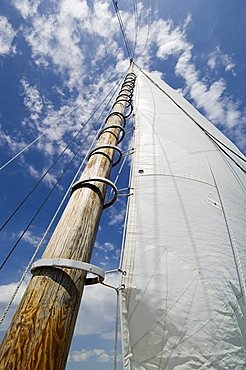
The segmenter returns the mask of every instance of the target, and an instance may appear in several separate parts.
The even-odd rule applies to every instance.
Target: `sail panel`
[[[204,128],[228,147],[242,155],[232,143],[185,100],[182,96],[156,77],[150,76],[154,83],[141,73],[138,74],[135,98],[136,138],[132,172],[132,184],[134,195],[130,197],[123,267],[127,274],[123,278],[124,289],[121,293],[122,332],[124,369],[131,370],[173,369],[177,370],[200,369],[245,369],[246,363],[245,341],[246,323],[245,308],[246,228],[245,175],[217,146],[192,119],[193,118]],[[239,162],[236,156],[226,149]]]

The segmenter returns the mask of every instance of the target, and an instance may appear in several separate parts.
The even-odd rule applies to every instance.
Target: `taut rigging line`
[[[48,131],[54,128],[62,121],[69,116],[75,111],[83,104],[81,103],[79,104],[78,104],[67,113],[59,119],[57,120],[48,128],[41,134],[28,144],[11,158],[0,167],[0,171],[2,170],[16,159],[45,135],[49,132]],[[119,73],[116,73],[105,81],[104,82],[104,83],[99,86],[96,90],[99,91],[101,87],[115,77]]]
[[[46,196],[41,204],[30,220],[9,252],[5,258],[0,266],[0,270],[2,269],[12,254],[23,237],[30,226],[41,210],[53,192],[60,181],[67,171],[70,165],[74,159],[81,149],[82,146],[89,136],[94,128],[92,128],[90,132],[89,132],[77,151],[75,153],[72,158],[66,166],[65,168],[55,183],[52,188]],[[93,113],[93,115],[95,114],[108,96],[109,94],[108,94],[99,105],[95,110]],[[112,99],[120,84],[121,83],[119,83],[116,90],[112,96],[111,97],[105,108],[106,109]],[[110,93],[111,93],[115,86],[111,89]],[[87,122],[91,119],[92,115]],[[101,116],[104,113],[102,112]]]
[[[44,241],[48,234],[58,215],[67,197],[71,190],[72,185],[78,176],[87,158],[89,153],[93,146],[97,138],[97,135],[95,135],[94,139],[91,144],[82,162],[76,172],[69,186],[53,216],[46,229],[33,254],[26,267],[8,303],[1,317],[0,318],[0,325],[1,325],[5,318],[17,294],[31,267]],[[84,141],[87,140],[93,129],[87,134],[87,136]],[[115,93],[114,93],[107,104],[104,111],[112,99]],[[100,130],[104,126],[104,122],[103,121],[99,129]],[[80,145],[79,151],[80,149],[84,142]],[[102,112],[100,116],[102,116],[103,112]],[[120,86],[117,86],[117,90],[118,88]],[[76,156],[77,152],[75,155]]]
[[[122,34],[125,45],[129,59],[132,59],[133,54],[131,50],[130,45],[125,32],[121,16],[119,12],[118,3],[116,0],[112,0],[115,10],[118,20]]]
[[[79,130],[58,156],[38,180],[31,189],[24,197],[13,211],[7,218],[3,223],[0,228],[1,232],[4,228],[9,222],[25,202],[28,199],[45,177],[50,171],[71,145],[79,135],[87,124],[90,122],[93,117],[98,111],[102,105],[108,97],[112,92],[115,88],[115,90],[110,100],[111,100],[119,86],[121,82],[117,85],[115,85],[103,99],[101,102],[92,113],[88,120],[83,124]]]

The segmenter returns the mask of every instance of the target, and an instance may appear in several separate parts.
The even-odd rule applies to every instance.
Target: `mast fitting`
[[[31,270],[32,275],[36,269],[44,267],[55,267],[53,268],[59,267],[63,268],[76,269],[88,272],[93,274],[97,276],[97,278],[86,278],[85,281],[85,285],[90,285],[103,282],[105,277],[105,273],[101,268],[89,263],[82,262],[77,260],[66,259],[60,258],[54,258],[52,259],[41,259],[35,262],[33,265],[31,269]]]

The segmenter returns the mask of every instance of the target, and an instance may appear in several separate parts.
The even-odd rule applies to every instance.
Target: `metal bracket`
[[[100,151],[100,149],[105,149],[107,148],[112,149],[117,151],[119,155],[118,159],[112,164],[113,167],[117,165],[121,160],[122,156],[122,152],[120,148],[116,146],[112,145],[100,145],[102,146],[98,146],[91,150],[91,151],[88,156],[88,160],[93,155],[97,154],[101,154],[105,156],[112,162],[112,161],[108,154],[103,151]]]
[[[37,268],[46,267],[59,267],[72,269],[76,269],[88,272],[93,274],[97,276],[97,278],[89,278],[85,279],[85,285],[89,285],[103,282],[103,281],[105,277],[105,272],[100,268],[96,266],[89,263],[81,262],[81,261],[59,258],[55,258],[51,259],[41,259],[35,262],[32,267],[31,269],[31,273],[33,273]]]
[[[114,193],[114,194],[111,200],[104,204],[103,209],[110,207],[116,200],[118,196],[118,190],[114,183],[108,179],[107,178],[99,177],[92,177],[94,178],[83,179],[85,180],[80,180],[74,183],[71,188],[71,193],[70,193],[72,196],[73,191],[78,189],[84,187],[88,186],[88,183],[93,182],[95,181],[104,183],[108,185],[113,189]]]

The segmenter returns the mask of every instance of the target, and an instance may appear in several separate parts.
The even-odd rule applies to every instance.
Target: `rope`
[[[74,182],[78,176],[85,162],[90,151],[94,145],[97,139],[97,135],[96,134],[82,162],[79,167],[70,184],[57,209],[43,235],[37,247],[26,268],[23,273],[19,282],[13,294],[0,319],[0,325],[1,325],[5,318],[18,292],[20,287],[25,279],[27,275],[27,274],[31,267],[44,241],[50,230],[60,211],[68,195]],[[104,122],[100,125],[100,129],[104,126]],[[92,131],[91,129],[91,131],[87,136],[85,140],[88,138]],[[113,95],[107,104],[108,105],[112,99],[114,95]]]
[[[115,88],[116,86],[116,90],[118,89],[119,85],[115,84],[111,90],[109,92],[103,99],[101,102],[92,113],[88,120],[85,122],[76,134],[60,154],[54,161],[51,165],[44,173],[34,185],[31,189],[24,197],[20,202],[18,205],[10,215],[4,222],[0,227],[0,231],[4,230],[3,229],[9,222],[25,202],[32,194],[40,183],[41,183],[44,178],[54,166],[62,156],[75,140],[82,131],[85,126],[89,123],[92,118],[98,111],[101,107],[105,101]],[[114,91],[113,95],[113,97],[115,93]]]
[[[239,164],[234,158],[230,156],[230,154],[225,151],[220,145],[224,146],[225,148],[231,152],[240,159],[246,163],[246,159],[234,151],[225,144],[222,142],[203,127],[199,124],[195,118],[193,117],[179,104],[163,89],[153,80],[134,62],[134,63],[139,70],[144,74],[144,76],[148,78],[151,82],[153,84],[168,97],[171,101],[189,117],[204,133],[208,136],[210,140],[214,142],[222,152],[226,155],[235,163],[237,167],[239,167],[242,172],[246,173],[246,169]]]
[[[118,4],[116,0],[112,0],[115,10],[117,16],[121,31],[123,38],[123,39],[126,49],[129,59],[131,59],[132,52],[131,51],[129,43],[125,32],[124,29],[123,23],[119,12]]]
[[[45,135],[50,130],[54,128],[62,121],[69,116],[83,104],[84,103],[81,103],[79,104],[62,117],[54,122],[52,125],[36,138],[26,146],[19,152],[16,154],[6,162],[0,167],[0,171],[3,170],[3,169],[17,158],[34,144]],[[101,87],[119,74],[120,73],[116,73],[108,79],[102,84],[98,87],[97,87],[96,91],[99,91]]]
[[[54,185],[41,204],[38,209],[34,214],[21,234],[10,251],[5,258],[0,267],[0,271],[2,269],[9,258],[12,254],[24,235],[30,226],[41,210],[55,189],[61,179],[64,175],[68,169],[73,160],[80,150],[84,143],[91,133],[93,129],[93,127],[81,145],[67,165],[60,176],[59,177]],[[112,99],[114,95],[113,94],[107,105],[109,105],[109,104]]]

